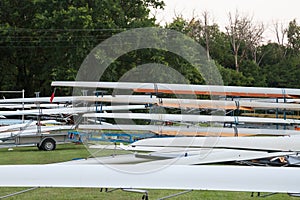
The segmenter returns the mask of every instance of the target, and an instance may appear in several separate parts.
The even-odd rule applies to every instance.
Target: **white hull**
[[[263,124],[261,123],[282,124],[300,124],[300,120],[288,119],[267,118],[245,117],[236,116],[236,117],[227,116],[205,115],[190,115],[182,114],[184,115],[174,114],[152,114],[146,113],[148,114],[142,113],[87,113],[89,114],[84,114],[83,117],[92,117],[94,118],[98,117],[105,118],[112,118],[135,119],[140,119],[160,121],[166,121],[189,122],[195,122],[199,123],[204,122],[220,122],[241,123],[256,123]]]
[[[144,83],[122,82],[95,82],[73,81],[53,81],[51,86],[79,87],[86,88],[99,88],[122,89],[129,89],[133,90],[137,92],[159,92],[163,93],[186,94],[196,94],[219,95],[236,96],[259,97],[277,97],[281,98],[285,97],[290,98],[296,98],[300,96],[300,89],[280,88],[274,88],[252,87],[228,86],[200,85],[177,84],[151,83]]]
[[[135,131],[148,131],[153,132],[159,135],[184,135],[195,136],[199,135],[204,136],[235,136],[235,128],[213,127],[204,127],[189,125],[191,126],[170,126],[148,125],[131,125],[117,124],[103,125],[105,124],[92,125],[80,124],[77,129],[86,130],[112,130]],[[292,130],[263,129],[241,128],[237,128],[238,136],[264,135],[287,136],[296,135],[300,135],[300,131]]]
[[[43,109],[40,110],[38,109],[27,110],[7,111],[0,111],[0,115],[5,116],[24,115],[44,115],[63,114],[74,114],[83,113],[94,112],[96,111],[96,107],[94,106],[90,106],[92,107],[83,107],[67,108],[63,108]],[[145,106],[143,105],[121,105],[119,106],[104,106],[102,107],[102,111],[122,110],[141,109],[145,109]],[[97,109],[100,111],[100,105]]]
[[[68,187],[101,188],[138,188],[161,189],[206,190],[211,190],[261,192],[298,193],[300,193],[300,188],[299,184],[300,176],[300,168],[295,168],[255,167],[233,166],[191,166],[175,165],[171,166],[153,165],[144,166],[121,165],[42,165],[36,166],[32,165],[5,165],[0,167],[0,187]]]
[[[103,102],[120,103],[143,104],[155,104],[159,106],[167,107],[184,108],[197,108],[218,109],[222,109],[233,110],[237,109],[242,110],[252,110],[256,109],[265,110],[276,109],[276,108],[280,109],[293,110],[300,110],[300,104],[282,103],[272,103],[249,101],[245,101],[241,100],[237,101],[212,100],[188,99],[176,99],[164,98],[150,97],[150,95],[120,95],[112,96],[106,95],[108,96],[98,96],[100,97],[92,96],[82,96],[74,98],[74,101],[82,101]]]
[[[132,149],[142,147],[150,147],[167,148],[171,147],[192,148],[222,148],[233,149],[256,150],[279,151],[287,151],[300,152],[300,137],[296,136],[284,137],[279,136],[277,137],[184,137],[162,138],[154,138],[146,139],[135,142],[130,145]]]

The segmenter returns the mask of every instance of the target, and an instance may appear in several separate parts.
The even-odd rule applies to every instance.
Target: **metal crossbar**
[[[34,187],[32,188],[31,188],[17,192],[10,194],[0,197],[0,199],[2,199],[14,196],[28,192],[39,188],[40,187]]]

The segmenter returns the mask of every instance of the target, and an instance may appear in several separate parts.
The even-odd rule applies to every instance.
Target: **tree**
[[[300,73],[300,67],[299,62],[300,64],[300,59],[299,54],[298,56],[294,56],[289,58],[283,59],[280,62],[273,65],[269,65],[265,67],[264,68],[267,79],[267,86],[272,87],[293,88],[299,88],[300,86],[298,79],[299,79]]]
[[[271,42],[268,43],[263,45],[262,44],[259,48],[259,50],[260,56],[259,54],[260,59],[258,62],[258,64],[262,67],[269,65],[273,65],[277,63],[281,62],[281,60],[285,59],[286,55],[286,47],[277,43]]]
[[[287,29],[288,44],[292,51],[292,52],[297,54],[300,50],[300,25],[299,27],[295,19],[293,21],[289,22],[288,31]]]
[[[282,23],[280,26],[278,21],[273,24],[273,29],[275,33],[276,39],[278,44],[283,45],[284,45],[285,38],[287,35],[287,30],[288,32],[287,28],[284,27]]]
[[[222,66],[229,67],[231,66],[232,61],[230,49],[230,44],[226,34],[220,31],[219,26],[215,23],[210,23],[211,17],[207,11],[202,13],[202,18],[199,19],[194,17],[193,19],[189,21],[185,20],[186,28],[185,28],[187,35],[194,39],[204,47],[206,51],[206,55],[207,59],[213,59],[218,61]]]
[[[240,16],[237,10],[234,15],[231,13],[229,13],[229,25],[225,27],[232,47],[232,49],[234,56],[234,62],[235,68],[237,72],[240,70],[240,64],[243,59],[245,59],[247,51],[251,52],[252,56],[252,58],[256,63],[257,59],[257,48],[260,44],[262,39],[262,34],[264,30],[263,24],[258,25],[254,25],[251,18],[250,18],[246,16]]]
[[[217,66],[221,74],[223,79],[224,85],[241,86],[252,86],[253,80],[253,78],[244,76],[243,73],[239,72],[238,72],[235,70],[226,68],[222,66],[217,64]]]
[[[78,1],[59,1],[29,0],[25,1],[11,0],[2,0],[0,8],[0,31],[2,39],[0,42],[0,53],[1,57],[0,62],[2,73],[2,78],[0,78],[1,89],[16,90],[25,89],[28,95],[33,95],[33,91],[41,91],[43,95],[49,95],[51,92],[50,82],[53,80],[74,80],[77,71],[85,56],[97,45],[104,40],[115,34],[130,28],[141,27],[155,26],[155,17],[149,18],[150,8],[162,8],[165,4],[160,0],[134,0],[130,1],[116,0],[100,0],[90,1],[86,0]]]
[[[206,11],[205,10],[202,14],[204,22],[204,34],[206,47],[207,59],[210,59],[210,35],[209,20],[209,13]]]
[[[206,51],[206,55],[207,59],[210,59],[210,45],[213,39],[214,35],[214,33],[218,28],[217,24],[213,23],[214,24],[210,24],[210,16],[208,11],[204,11],[203,13],[202,11],[202,18],[198,19],[194,17],[190,22],[189,21],[187,27],[188,25],[187,31],[188,29],[188,35],[193,38],[197,41],[202,45],[205,46]]]
[[[167,24],[166,24],[165,28],[170,29],[186,34],[188,34],[189,30],[189,22],[186,20],[180,15],[178,16],[176,16],[171,23]]]

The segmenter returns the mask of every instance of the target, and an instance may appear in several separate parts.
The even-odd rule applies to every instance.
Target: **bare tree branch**
[[[287,35],[287,28],[282,24],[279,25],[279,22],[277,21],[273,23],[273,31],[275,32],[276,40],[277,38],[277,43],[281,45],[284,45],[284,41]]]
[[[264,28],[263,24],[261,24],[257,25],[253,24],[253,19],[247,16],[240,16],[238,11],[237,10],[234,14],[230,13],[228,14],[229,20],[229,24],[226,28],[226,31],[230,41],[233,51],[235,61],[235,65],[236,71],[239,71],[239,66],[241,62],[246,56],[247,51],[250,51],[252,55],[254,61],[256,62],[257,48],[261,42],[262,40],[262,33],[264,32]],[[243,45],[243,48],[240,47]]]

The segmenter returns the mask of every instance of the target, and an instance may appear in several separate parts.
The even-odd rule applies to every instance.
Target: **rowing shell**
[[[286,156],[290,156],[296,153],[292,152],[279,152],[271,153],[264,151],[235,150],[227,149],[206,149],[196,150],[190,151],[192,150],[185,151],[178,148],[177,152],[175,150],[167,152],[152,152],[147,154],[143,153],[119,154],[111,156],[98,157],[94,158],[84,159],[68,161],[61,164],[128,164],[159,165],[185,165],[208,164],[215,163],[232,162],[254,160],[258,159],[279,157]],[[99,149],[102,149],[101,145]]]
[[[300,131],[292,130],[257,129],[245,128],[239,128],[237,129],[233,128],[215,127],[211,127],[187,126],[169,126],[147,125],[128,125],[122,124],[108,125],[100,124],[96,125],[90,124],[80,124],[77,129],[86,130],[111,130],[134,131],[148,131],[153,132],[159,135],[164,135],[173,136],[177,135],[186,136],[236,136],[234,135],[243,136],[268,135],[281,136],[300,135]]]
[[[114,82],[95,82],[73,81],[55,81],[50,85],[55,86],[75,87],[88,88],[99,88],[122,89],[128,89],[132,90],[136,92],[151,93],[160,93],[183,94],[211,95],[232,96],[255,97],[281,98],[300,98],[300,89],[280,88],[274,88],[252,87],[228,86],[200,85],[176,84],[152,83]]]
[[[153,114],[143,113],[88,113],[83,115],[83,117],[90,117],[95,118],[99,117],[104,118],[112,118],[135,119],[139,119],[159,121],[166,121],[189,122],[198,122],[196,123],[205,122],[226,122],[239,124],[240,123],[257,123],[262,124],[260,123],[281,124],[300,124],[300,120],[288,119],[265,118],[245,117],[241,117],[235,116],[237,117],[227,116],[205,115],[188,115],[182,114],[184,115],[174,114],[157,114],[151,113]]]
[[[45,133],[53,131],[71,130],[75,129],[74,128],[74,126],[70,126],[66,125],[64,126],[39,126],[41,127],[35,126],[31,126],[27,128],[24,130],[11,131],[3,132],[0,133],[0,139],[4,139],[20,135],[24,136],[27,135],[36,135],[38,132],[38,127],[40,132],[41,133]]]
[[[140,147],[155,147],[165,149],[174,147],[187,148],[225,148],[229,149],[252,150],[280,151],[300,152],[300,136],[281,136],[277,137],[267,136],[265,137],[184,137],[162,138],[154,138],[144,139],[133,143],[129,145],[131,148],[133,150]]]
[[[38,102],[36,103],[43,102],[50,102],[50,97],[37,97],[39,98],[33,97],[35,98],[18,98],[6,99],[2,99],[1,98],[0,103],[29,103]],[[52,101],[53,103],[57,103],[72,102],[74,98],[73,96],[67,96],[63,97],[55,97]]]
[[[181,154],[174,152],[166,152],[162,153],[158,152],[154,152],[149,154],[135,154],[136,157],[146,158],[150,159],[151,158],[156,160],[149,162],[140,164],[145,165],[154,164],[161,165],[168,165],[172,164],[181,165],[191,165],[208,164],[217,163],[232,162],[243,161],[256,160],[260,159],[267,158],[281,157],[296,154],[293,152],[278,152],[272,153],[261,151],[238,150],[226,149],[207,149],[205,150],[201,149],[201,151],[185,151],[181,150]]]
[[[150,97],[145,95],[117,95],[115,96],[85,96],[75,97],[73,101],[82,101],[103,102],[120,103],[143,104],[153,104],[164,107],[183,108],[191,108],[214,109],[222,109],[233,110],[237,109],[242,110],[246,110],[250,111],[256,109],[262,109],[266,110],[275,109],[298,110],[300,110],[300,104],[282,103],[274,103],[242,101],[235,101],[213,100],[187,99],[158,98],[154,96]]]
[[[13,111],[0,111],[0,115],[5,116],[24,115],[43,115],[62,114],[75,114],[80,113],[95,112],[97,111],[95,105],[90,107],[86,107],[64,108],[44,109],[21,110]],[[122,105],[120,106],[102,106],[101,110],[104,111],[124,110],[137,109],[145,109],[145,106],[143,105]],[[100,105],[97,109],[100,110]]]
[[[103,165],[52,165],[4,165],[0,166],[0,187],[70,187],[93,188],[137,188],[160,189],[208,190],[263,192],[300,193],[299,181],[300,179],[300,169],[295,167],[265,167],[243,166],[223,166],[203,165],[199,166],[195,165],[172,165],[168,166],[162,165],[109,165],[110,167]]]

